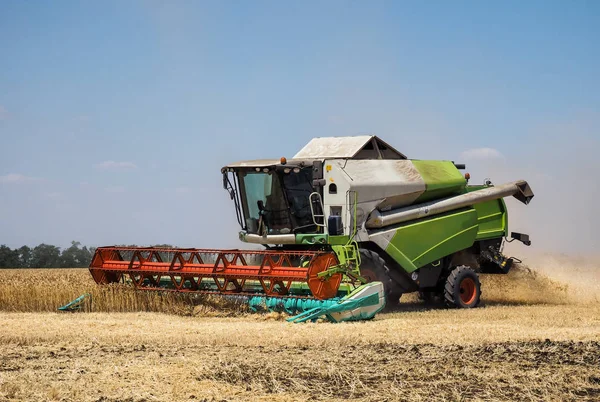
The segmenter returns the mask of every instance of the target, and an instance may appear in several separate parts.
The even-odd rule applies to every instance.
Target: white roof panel
[[[362,135],[360,136],[336,137],[326,137],[314,138],[306,145],[288,162],[313,160],[336,159],[406,159],[405,155],[396,150],[376,136],[372,135]],[[280,163],[280,159],[263,159],[261,160],[241,161],[227,165],[223,168],[242,168],[265,167],[277,165]]]
[[[241,161],[229,164],[223,168],[238,168],[243,167],[247,168],[258,167],[265,167],[272,166],[276,165],[280,163],[280,159],[262,159],[258,160]]]
[[[324,137],[314,138],[295,155],[293,159],[350,159],[356,157],[374,138],[374,143],[378,144],[379,149],[385,151],[379,156],[385,159],[391,158],[394,159],[406,159],[406,156],[396,150],[374,135],[362,135],[360,136],[336,137]],[[374,159],[377,159],[378,151],[374,151],[375,155]],[[362,153],[362,158],[366,158]],[[372,156],[366,159],[373,158]]]
[[[367,142],[371,140],[374,137],[370,135],[364,135],[362,136],[340,137],[324,137],[314,138],[297,153],[294,157],[294,159],[312,159],[347,158],[351,158],[359,152]]]

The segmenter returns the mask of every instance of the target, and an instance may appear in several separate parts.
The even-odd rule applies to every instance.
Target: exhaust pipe
[[[520,201],[527,205],[530,202],[534,195],[530,187],[526,181],[521,180],[496,186],[492,186],[460,195],[440,200],[438,200],[394,210],[383,212],[375,210],[371,213],[366,223],[367,229],[376,229],[384,227],[430,216],[473,205],[479,203],[506,197],[512,195]]]

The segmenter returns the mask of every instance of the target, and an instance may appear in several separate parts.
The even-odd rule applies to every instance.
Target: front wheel
[[[454,308],[474,308],[480,303],[481,289],[480,281],[477,273],[467,266],[460,266],[453,269],[447,279],[444,289],[444,301],[447,307]]]
[[[369,282],[378,281],[383,283],[386,297],[386,306],[391,307],[397,306],[402,293],[395,281],[390,277],[390,268],[380,256],[376,252],[366,249],[360,249],[361,261],[360,270],[361,276],[365,278]]]

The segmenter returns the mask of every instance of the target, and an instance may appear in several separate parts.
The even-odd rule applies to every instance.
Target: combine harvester
[[[314,138],[291,159],[244,161],[222,167],[223,185],[234,204],[240,228],[239,237],[242,242],[264,245],[265,250],[221,250],[162,248],[99,247],[89,268],[97,284],[130,282],[138,289],[222,294],[246,300],[253,310],[266,309],[298,314],[289,320],[300,322],[325,317],[334,322],[371,318],[386,306],[397,304],[403,293],[418,292],[426,300],[438,299],[453,308],[474,308],[480,303],[480,284],[478,273],[507,274],[514,260],[502,255],[503,241],[508,235],[508,216],[503,197],[513,196],[526,205],[534,196],[526,181],[518,181],[495,186],[488,182],[483,185],[468,185],[469,175],[459,173],[465,167],[450,161],[411,160],[375,136]],[[529,236],[513,232],[510,237],[529,245]]]

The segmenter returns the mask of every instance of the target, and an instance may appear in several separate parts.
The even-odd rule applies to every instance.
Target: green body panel
[[[349,243],[350,238],[349,236],[341,235],[339,236],[329,236],[329,244],[334,245],[345,245]]]
[[[463,193],[466,185],[466,180],[460,172],[451,161],[434,161],[412,160],[412,163],[421,175],[426,185],[426,190],[414,203],[419,203],[452,195],[454,194]]]
[[[477,235],[476,240],[482,240],[507,236],[508,229],[508,219],[506,207],[503,199],[499,199],[477,204],[472,207],[477,211],[479,228]]]
[[[295,240],[296,244],[312,245],[313,244],[327,244],[329,235],[323,234],[295,234]]]
[[[493,238],[504,237],[508,235],[508,214],[506,205],[503,199],[497,199],[473,205],[478,214],[478,218],[479,228],[476,240],[484,240]],[[470,185],[465,188],[469,193],[486,187],[482,185]]]
[[[457,251],[470,247],[475,240],[478,232],[478,214],[474,208],[467,208],[403,224],[396,231],[385,251],[409,273],[425,265],[438,260]]]

